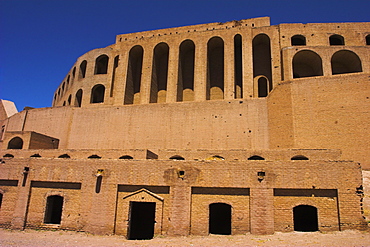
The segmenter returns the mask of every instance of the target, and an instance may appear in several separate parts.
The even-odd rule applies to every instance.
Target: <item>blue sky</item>
[[[304,0],[225,0],[221,1],[217,0],[0,0],[0,98],[14,101],[19,111],[28,106],[39,108],[51,106],[53,94],[78,57],[90,50],[107,46],[115,43],[115,36],[119,34],[173,27],[214,22],[222,22],[266,16],[270,16],[272,25],[283,23],[370,22],[370,0]]]

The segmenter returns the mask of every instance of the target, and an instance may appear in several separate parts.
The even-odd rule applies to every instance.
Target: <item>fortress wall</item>
[[[153,150],[170,148],[179,149],[233,149],[237,148],[258,149],[264,149],[268,147],[267,114],[265,100],[261,99],[242,101],[237,100],[190,103],[166,104],[156,104],[113,107],[75,108],[68,143],[64,144],[66,148],[113,149],[133,149],[140,148]]]
[[[269,147],[270,149],[294,147],[294,139],[293,118],[291,92],[291,86],[286,83],[285,84],[281,84],[273,90],[267,98],[268,110],[268,117],[269,139]]]
[[[322,81],[320,77],[295,80],[291,83],[294,138],[294,147],[299,148],[327,148],[342,149],[342,159],[348,159],[360,162],[364,169],[370,169],[370,164],[368,158],[370,150],[369,120],[370,118],[370,102],[368,93],[370,88],[369,74],[359,75],[351,74],[353,75],[337,75]]]
[[[47,195],[59,195],[64,197],[63,215],[60,227],[64,229],[84,230],[97,234],[110,234],[114,233],[123,234],[127,233],[127,226],[124,220],[128,215],[129,201],[155,201],[158,207],[162,207],[163,215],[156,224],[156,232],[166,232],[170,235],[185,235],[192,234],[208,235],[206,227],[208,221],[207,212],[209,203],[224,202],[233,206],[232,221],[232,234],[241,234],[250,231],[261,234],[263,230],[292,231],[292,208],[301,204],[314,205],[321,212],[318,217],[320,230],[339,230],[338,216],[340,217],[341,229],[360,228],[363,224],[359,205],[360,199],[355,190],[361,183],[360,168],[355,162],[305,161],[175,161],[151,160],[136,161],[120,160],[42,159],[21,159],[13,158],[1,166],[0,181],[9,180],[19,180],[17,189],[32,192],[15,198],[10,196],[16,191],[1,183],[0,189],[5,191],[3,205],[16,204],[15,215],[22,216],[28,209],[27,226],[36,228],[49,227],[43,223]],[[21,187],[25,176],[21,172],[26,161],[30,169],[26,180],[25,187]],[[97,179],[95,175],[98,169],[103,169],[101,184],[97,193]],[[7,211],[1,210],[0,215],[1,223],[7,222],[6,217]],[[257,172],[264,171],[265,175],[262,181],[258,180]],[[19,171],[11,174],[2,172],[9,168]],[[178,171],[183,171],[184,176],[179,178]],[[140,192],[140,188],[146,188],[149,193],[144,191]],[[116,209],[120,218],[115,220]]]

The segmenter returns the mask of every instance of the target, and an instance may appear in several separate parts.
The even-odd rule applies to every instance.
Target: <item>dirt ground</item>
[[[110,236],[100,236],[80,232],[62,231],[55,231],[33,230],[27,229],[24,231],[17,231],[5,229],[0,229],[0,246],[370,246],[370,232],[364,232],[353,230],[349,230],[338,232],[329,232],[325,233],[315,232],[300,232],[282,233],[278,232],[273,235],[265,235],[261,236],[248,234],[244,235],[235,235],[233,236],[227,235],[192,236],[186,237],[172,237],[158,236],[150,240],[126,240],[125,237],[116,235]]]

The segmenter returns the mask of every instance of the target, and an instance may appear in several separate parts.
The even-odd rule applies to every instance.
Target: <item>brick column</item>
[[[250,193],[250,218],[251,234],[274,234],[274,220],[273,193],[273,189],[267,188],[251,188]]]
[[[168,45],[170,46],[169,51],[168,71],[167,82],[167,93],[166,102],[169,103],[175,102],[177,101],[178,73],[178,67],[179,61],[178,63],[179,53],[179,44],[175,43],[172,43]]]
[[[26,222],[27,213],[28,207],[28,203],[30,198],[31,190],[29,174],[24,174],[26,175],[23,175],[19,182],[18,187],[19,188],[17,200],[14,211],[13,216],[11,223],[11,229],[16,230],[23,230],[25,226]],[[24,179],[26,179],[24,186],[23,187]]]
[[[183,184],[177,184],[173,186],[172,185],[170,190],[171,196],[171,207],[169,227],[168,234],[170,236],[185,236],[189,235],[190,231],[190,222],[191,200],[191,187],[187,185]]]
[[[108,177],[103,175],[100,185],[100,190],[98,194],[96,191],[96,183],[98,178],[94,178],[89,181],[91,183],[86,183],[83,187],[81,193],[86,198],[83,203],[87,221],[88,222],[84,230],[96,234],[113,234],[115,221],[115,217],[117,194],[117,184],[109,181],[111,179]]]
[[[113,104],[116,105],[123,105],[126,87],[126,83],[128,64],[128,58],[129,52],[128,50],[124,50],[123,54],[119,54],[119,56],[118,67],[116,68],[114,82],[113,88],[110,90],[113,90],[113,100],[114,100]]]
[[[248,29],[247,33],[242,35],[242,70],[243,76],[242,74],[243,92],[243,97],[244,99],[248,99],[253,97],[253,62],[252,41],[252,34],[251,30],[253,29]]]
[[[146,104],[150,102],[151,79],[152,75],[153,52],[153,47],[152,45],[148,45],[144,47],[143,46],[144,51],[143,56],[142,73],[141,82],[140,96],[141,98],[141,104]]]
[[[194,96],[195,94],[194,100],[197,101],[202,101],[206,100],[206,83],[207,77],[206,79],[207,67],[207,44],[208,43],[199,41],[200,42],[195,42],[195,51],[194,72]]]
[[[224,37],[224,99],[231,100],[229,99],[234,99],[235,89],[234,91],[235,85],[235,72],[234,45],[234,37],[229,35],[230,36]]]

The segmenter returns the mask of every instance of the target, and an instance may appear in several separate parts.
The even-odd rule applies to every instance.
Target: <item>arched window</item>
[[[71,105],[71,101],[72,97],[73,96],[69,95],[68,100],[68,105]]]
[[[8,144],[8,149],[22,149],[23,147],[23,140],[19,137],[15,137],[11,139]]]
[[[178,71],[178,77],[177,100],[178,102],[185,101],[194,101],[194,72],[195,50],[195,46],[193,41],[189,40],[186,40],[181,43],[180,48],[179,58]]]
[[[36,158],[40,158],[41,156],[41,155],[37,153],[30,156],[31,157]]]
[[[184,160],[186,159],[181,156],[177,155],[176,155],[171,157],[168,159],[175,160]]]
[[[95,66],[95,74],[107,74],[108,69],[108,65],[109,57],[106,55],[100,55],[97,59],[96,57]]]
[[[1,207],[3,198],[3,194],[1,192],[0,195],[0,209],[1,211]]]
[[[14,158],[14,155],[8,153],[8,154],[3,155],[3,158],[8,158],[9,159]]]
[[[310,232],[314,231],[318,231],[318,217],[317,208],[312,206],[306,205],[300,205],[293,208],[293,212],[294,230],[297,231]]]
[[[82,63],[81,61],[79,73],[79,78],[85,78],[86,74],[87,62],[85,59]]]
[[[129,155],[126,155],[122,156],[118,159],[129,159],[129,160],[133,159],[133,157]]]
[[[330,45],[345,45],[344,38],[343,36],[339,35],[332,35],[329,37],[329,41]]]
[[[44,219],[44,223],[47,224],[60,224],[61,222],[62,213],[63,207],[63,198],[62,196],[54,195],[53,196],[49,196],[47,197],[47,201]]]
[[[219,37],[213,37],[208,41],[207,48],[207,93],[206,98],[207,100],[222,99],[224,98],[224,41]]]
[[[316,53],[312,51],[308,50],[303,50],[296,53],[293,58],[293,78],[309,77],[316,76],[323,76],[322,60],[320,56]]]
[[[209,234],[213,234],[230,235],[231,233],[232,214],[232,209],[231,205],[223,203],[213,203],[209,205]]]
[[[255,36],[252,42],[253,62],[253,78],[255,78],[262,75],[262,76],[266,77],[268,81],[269,89],[271,91],[273,87],[272,82],[271,53],[270,38],[265,34],[260,34],[256,36]]]
[[[306,40],[305,36],[301,35],[295,35],[291,37],[291,45],[294,46],[305,46],[306,44]]]
[[[294,156],[290,159],[293,160],[308,160],[310,159],[305,156],[301,155],[297,155],[295,156]]]
[[[72,71],[72,79],[74,79],[75,78],[76,68],[75,66]]]
[[[143,48],[139,45],[132,47],[129,53],[128,67],[127,70],[126,85],[124,101],[124,104],[139,104],[141,99],[140,99],[141,77],[142,73],[143,55]]]
[[[75,106],[80,107],[81,107],[82,103],[82,97],[83,93],[82,89],[79,89],[76,94],[75,97]]]
[[[167,85],[168,67],[169,51],[169,47],[166,43],[162,43],[158,44],[154,49],[153,63],[152,68],[151,90],[150,93],[150,103],[161,103],[166,102]]]
[[[88,157],[90,159],[101,159],[101,157],[95,154]]]
[[[62,93],[64,93],[65,89],[65,82],[63,82],[62,87]]]
[[[91,99],[90,103],[103,103],[104,101],[105,87],[103,85],[99,84],[93,87],[91,91]]]
[[[333,75],[338,74],[351,73],[362,72],[362,66],[361,61],[357,54],[351,51],[347,50],[340,50],[333,54],[331,61],[332,73]]]
[[[238,34],[234,36],[234,71],[235,75],[234,88],[234,97],[237,98],[243,98],[243,79],[242,60],[242,35]]]
[[[58,158],[63,158],[68,159],[71,157],[67,154],[63,154],[63,155],[58,156]]]
[[[254,155],[250,157],[249,156],[248,160],[264,160],[266,159],[262,157],[257,155]]]
[[[365,39],[366,39],[366,45],[370,45],[370,34],[368,35],[367,35]]]

